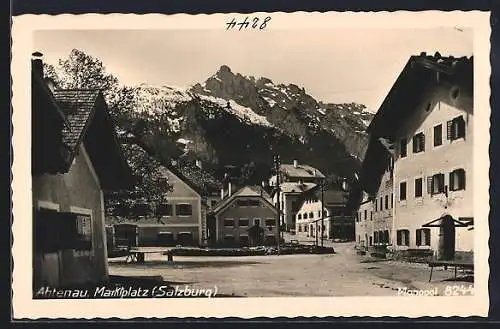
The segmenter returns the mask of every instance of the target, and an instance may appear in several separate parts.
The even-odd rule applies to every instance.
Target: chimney
[[[316,176],[317,174],[317,170],[315,169],[313,169],[313,175]]]
[[[39,52],[35,52],[33,53],[32,54],[32,70],[38,75],[42,78],[44,77],[43,66],[43,54]]]
[[[232,194],[232,186],[231,182],[228,182],[228,196],[229,198]]]
[[[196,166],[201,169],[202,169],[203,165],[202,167],[202,161],[200,160],[196,160]]]
[[[293,160],[293,164],[294,168],[297,168],[298,166],[298,160]]]
[[[225,199],[224,198],[224,189],[222,186],[221,191],[221,200]]]

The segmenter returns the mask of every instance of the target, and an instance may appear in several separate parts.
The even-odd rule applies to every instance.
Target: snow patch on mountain
[[[229,100],[229,109],[227,105],[228,100],[211,96],[200,95],[200,98],[215,103],[221,107],[225,110],[235,115],[245,122],[252,124],[260,125],[264,126],[273,127],[273,125],[269,122],[265,116],[260,115],[256,113],[251,109],[243,106],[237,103],[233,100]]]

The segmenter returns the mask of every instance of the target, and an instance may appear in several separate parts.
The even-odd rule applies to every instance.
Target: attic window
[[[430,111],[431,107],[431,102],[429,102],[426,107],[425,111],[428,112]]]

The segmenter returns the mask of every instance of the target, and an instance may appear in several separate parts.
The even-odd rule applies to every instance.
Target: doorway
[[[439,229],[439,245],[438,256],[439,260],[453,260],[455,255],[455,227],[453,219],[450,215],[447,215],[442,218],[441,223]]]

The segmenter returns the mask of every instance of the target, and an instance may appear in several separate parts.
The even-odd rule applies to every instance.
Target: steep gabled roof
[[[231,196],[221,201],[212,211],[216,214],[224,209],[236,199],[242,197],[247,197],[258,198],[262,200],[270,206],[275,211],[277,211],[272,203],[271,199],[267,193],[262,187],[258,186],[244,186]]]
[[[463,87],[473,93],[473,57],[464,57],[456,58],[451,56],[444,57],[437,53],[433,56],[428,56],[425,52],[417,56],[411,56],[386,97],[367,128],[367,132],[371,135],[378,137],[385,137],[392,138],[396,130],[405,119],[409,118],[412,113],[417,110],[417,104],[427,90],[435,84],[436,80],[445,81],[449,81],[455,83],[463,83]]]
[[[218,180],[209,172],[199,167],[195,163],[188,161],[184,161],[180,162],[177,162],[176,165],[171,165],[167,168],[177,170],[177,176],[187,183],[198,193],[203,196],[211,194],[218,193],[222,187],[222,183]]]
[[[300,194],[306,192],[315,188],[319,186],[318,185],[314,183],[305,182],[301,183],[297,182],[284,182],[280,184],[280,191],[283,193],[295,193]]]
[[[92,90],[80,89],[68,89],[64,90],[54,90],[53,93],[55,100],[58,105],[62,110],[69,124],[70,125],[63,129],[63,141],[74,153],[83,138],[87,128],[90,123],[93,116],[96,105],[97,98],[99,95],[100,91],[96,89]]]
[[[325,178],[325,176],[317,169],[309,165],[299,164],[296,167],[292,164],[283,164],[280,166],[280,170],[286,175],[290,177],[299,178]]]
[[[64,114],[69,125],[62,128],[62,142],[70,151],[69,165],[79,151],[79,146],[83,143],[91,159],[103,189],[107,190],[126,189],[132,185],[132,175],[117,139],[114,125],[108,111],[106,102],[100,90],[88,89],[62,89],[53,91],[54,99]]]
[[[389,160],[393,153],[392,145],[395,141],[397,131],[413,113],[419,109],[418,105],[422,100],[428,90],[435,87],[441,81],[459,85],[473,94],[473,57],[442,57],[438,52],[433,56],[428,56],[425,52],[417,56],[411,56],[372,120],[367,130],[370,136],[368,147],[363,162],[360,177],[362,189],[372,195],[376,193]]]
[[[346,204],[347,202],[348,197],[348,193],[340,190],[336,190],[330,189],[323,192],[324,194],[323,199],[324,197],[324,202],[326,205],[333,204]]]
[[[185,161],[172,164],[172,162],[167,159],[160,158],[153,149],[133,136],[130,135],[123,139],[128,139],[128,147],[134,148],[137,152],[141,152],[157,161],[161,167],[171,172],[201,196],[206,196],[219,191],[222,185],[211,173],[201,168],[190,162]]]

